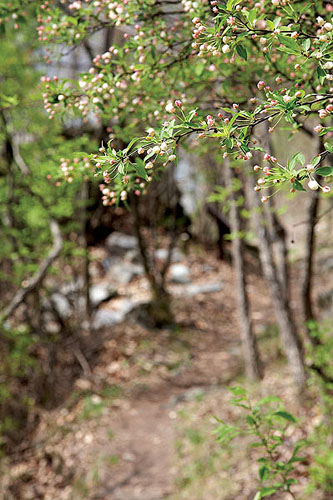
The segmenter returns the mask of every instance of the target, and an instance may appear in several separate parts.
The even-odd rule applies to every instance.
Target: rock
[[[78,279],[67,283],[62,286],[61,287],[60,291],[62,295],[68,296],[72,296],[76,294],[82,290],[84,283],[82,277]]]
[[[138,249],[137,237],[118,232],[113,232],[106,240],[106,246],[109,251],[112,255],[119,255],[123,256],[129,251]]]
[[[183,284],[190,283],[190,275],[191,271],[190,270],[186,265],[182,264],[173,264],[170,268],[170,279],[175,283]]]
[[[182,261],[184,257],[183,256],[183,255],[178,248],[174,248],[172,252],[171,262],[177,263]],[[161,248],[156,250],[155,254],[155,258],[159,260],[165,261],[167,259],[168,255],[168,250],[164,248]]]
[[[116,305],[114,309],[100,309],[96,314],[95,318],[93,322],[93,328],[97,329],[114,325],[122,322],[130,312],[144,302],[141,300],[136,300],[127,298],[123,298],[125,299],[118,300]]]
[[[129,262],[123,260],[119,258],[114,258],[109,269],[108,276],[110,282],[118,284],[127,284],[131,282],[134,277],[144,275],[144,270],[142,265]]]
[[[119,323],[123,320],[123,317],[121,313],[117,311],[108,310],[104,309],[100,309],[97,313],[93,322],[93,328],[97,330],[104,327],[108,327]]]
[[[182,292],[184,294],[188,296],[193,296],[204,293],[213,293],[220,292],[223,288],[222,284],[219,280],[218,282],[211,282],[199,284],[191,284],[186,287]]]
[[[110,283],[99,283],[91,286],[89,293],[90,297],[90,299],[92,306],[97,307],[100,303],[105,302],[116,296],[117,296],[117,292],[115,288],[110,285]]]
[[[58,293],[53,293],[51,296],[51,300],[53,305],[56,309],[61,318],[67,318],[70,316],[72,309],[70,304],[68,300],[64,294],[56,292]]]

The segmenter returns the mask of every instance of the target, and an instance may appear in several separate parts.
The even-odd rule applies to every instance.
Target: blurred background
[[[321,409],[332,396],[331,336],[333,312],[332,197],[319,198],[318,193],[280,194],[268,208],[253,208],[239,180],[245,175],[238,170],[230,186],[215,151],[200,149],[200,155],[184,144],[178,165],[171,165],[140,199],[130,198],[128,206],[103,206],[99,185],[88,160],[74,152],[94,153],[108,137],[108,125],[97,119],[49,120],[42,103],[40,76],[71,78],[90,67],[92,57],[110,45],[110,29],[93,36],[89,50],[83,46],[46,66],[39,46],[35,42],[35,23],[28,16],[21,30],[10,29],[0,34],[0,230],[1,234],[0,419],[0,499],[5,500],[133,499],[249,500],[256,492],[256,461],[242,440],[232,449],[215,442],[213,415],[238,421],[239,411],[229,406],[228,385],[247,383],[244,368],[238,300],[239,291],[232,259],[235,222],[230,210],[236,193],[243,249],[242,254],[250,312],[249,318],[256,338],[264,372],[262,384],[250,386],[254,398],[276,393],[300,419],[297,437],[311,440],[306,456],[313,468],[299,471],[299,492],[306,498],[328,500],[332,497],[333,465],[330,416]],[[260,210],[267,223],[271,252],[282,277],[288,268],[288,284],[293,318],[304,340],[312,335],[325,341],[325,348],[312,354],[309,364],[314,364],[308,397],[300,405],[279,337],[280,322],[259,259],[261,235],[257,229],[253,212]],[[317,154],[318,140],[302,132],[291,141],[282,129],[269,146],[286,159],[301,148],[309,156]],[[71,168],[60,170],[68,157],[81,168],[80,175],[71,175]]]

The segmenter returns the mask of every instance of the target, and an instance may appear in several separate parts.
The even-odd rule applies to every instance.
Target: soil
[[[194,248],[187,258],[187,264],[191,269],[191,278],[194,283],[222,280],[222,291],[188,297],[177,294],[178,285],[170,284],[169,289],[173,296],[176,325],[173,329],[152,330],[139,325],[133,316],[123,323],[92,334],[99,347],[93,354],[83,353],[83,369],[69,395],[57,408],[42,412],[40,423],[31,443],[19,456],[13,457],[9,467],[4,469],[0,483],[3,493],[0,500],[163,500],[175,498],[175,481],[179,472],[176,452],[178,411],[192,401],[200,400],[200,394],[224,394],[226,386],[243,374],[242,356],[235,304],[234,273],[229,264],[216,259],[214,252],[206,252]],[[281,362],[281,351],[277,340],[274,316],[266,286],[261,277],[257,262],[251,256],[248,263],[250,271],[248,288],[251,296],[252,315],[265,366],[281,366],[281,375],[275,373],[292,403],[294,397],[288,372]],[[123,293],[129,296],[146,296],[147,288],[144,278],[140,277],[124,288]],[[271,376],[266,375],[266,385],[271,386]],[[114,307],[114,300],[102,307]],[[315,404],[311,411],[316,416]],[[85,343],[91,343],[88,336]]]

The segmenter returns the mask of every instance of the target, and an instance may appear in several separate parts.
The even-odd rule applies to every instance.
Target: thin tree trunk
[[[88,221],[89,215],[88,211],[89,191],[89,181],[83,183],[81,194],[81,200],[83,204],[82,209],[81,216],[82,238],[82,245],[84,249],[83,278],[83,291],[85,307],[85,318],[90,328],[92,310],[90,296],[90,287],[91,283],[89,267],[90,263],[90,259],[88,241]]]
[[[275,261],[277,269],[277,272],[281,287],[281,291],[285,294],[285,299],[289,302],[289,275],[288,250],[286,240],[286,231],[279,219],[276,213],[274,198],[270,198],[267,204],[265,205],[266,215],[269,221],[270,247],[275,250]],[[265,150],[272,156],[274,153],[273,147],[270,135],[268,131],[269,126],[267,121],[262,128],[264,128],[262,135],[263,135],[262,140],[265,144]],[[269,194],[273,194],[271,190]]]
[[[315,226],[319,208],[320,196],[318,190],[317,192],[312,193],[307,212],[308,216],[305,244],[305,255],[304,259],[305,263],[304,272],[301,288],[301,294],[304,320],[307,325],[309,321],[316,319],[314,314],[312,298],[313,274],[315,243]]]
[[[149,306],[148,311],[152,321],[158,327],[173,324],[173,317],[171,309],[171,299],[165,288],[164,276],[158,274],[158,270],[156,269],[155,260],[152,260],[147,247],[145,239],[142,233],[143,224],[140,213],[139,201],[135,195],[131,195],[131,205],[134,216],[134,228],[137,239],[140,252],[146,277],[149,282],[152,295],[152,300]]]
[[[240,212],[236,202],[238,195],[233,189],[233,181],[236,177],[235,170],[225,163],[225,171],[226,185],[230,188],[231,192],[230,223],[233,235],[232,244],[232,253],[236,276],[236,283],[239,323],[245,365],[247,376],[254,380],[259,380],[262,376],[262,366],[260,360],[255,333],[254,335],[249,309],[249,302],[246,287],[246,278],[244,258],[244,243],[240,234],[242,227]]]
[[[301,340],[298,336],[296,327],[288,301],[283,291],[276,266],[274,262],[267,226],[264,219],[264,211],[259,211],[260,205],[258,194],[254,192],[254,184],[253,179],[249,177],[248,187],[248,191],[253,209],[253,217],[257,233],[260,258],[263,271],[266,280],[271,294],[281,338],[295,383],[299,389],[303,388],[306,378],[303,353]]]
[[[287,301],[289,300],[289,275],[288,254],[288,250],[286,240],[286,231],[280,222],[276,214],[273,199],[269,199],[269,205],[266,210],[266,215],[269,219],[270,225],[270,244],[271,248],[275,248],[276,263],[278,276],[280,283],[281,289]]]

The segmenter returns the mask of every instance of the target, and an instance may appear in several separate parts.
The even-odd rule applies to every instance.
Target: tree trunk
[[[262,369],[255,335],[253,331],[249,310],[249,305],[248,296],[246,288],[246,278],[244,258],[244,242],[240,233],[242,229],[242,225],[239,207],[236,204],[238,193],[233,190],[233,181],[236,177],[235,170],[225,163],[225,172],[226,184],[231,191],[230,224],[233,236],[232,243],[232,254],[236,277],[236,285],[238,309],[240,331],[246,371],[247,376],[256,381],[262,377]]]
[[[308,218],[306,231],[305,250],[305,255],[304,259],[305,263],[304,272],[301,288],[301,294],[304,320],[306,324],[310,321],[315,319],[313,308],[312,297],[313,273],[315,242],[315,227],[319,206],[320,196],[318,190],[317,192],[312,193],[307,212]],[[309,337],[311,341],[315,340]]]
[[[302,389],[305,383],[306,379],[302,346],[301,340],[298,336],[296,327],[288,301],[283,290],[276,266],[274,262],[267,226],[265,223],[264,211],[260,211],[260,204],[258,194],[254,192],[254,188],[255,184],[252,177],[249,177],[248,188],[248,192],[251,202],[253,210],[253,217],[256,229],[258,240],[260,259],[264,275],[271,294],[281,337],[292,374],[295,382],[298,388]]]
[[[154,326],[161,327],[173,324],[174,321],[171,309],[171,300],[170,296],[165,289],[165,277],[163,273],[159,273],[157,269],[155,260],[149,253],[145,239],[142,233],[143,222],[141,218],[140,211],[139,202],[136,196],[132,194],[131,199],[131,205],[134,217],[134,230],[136,235],[146,277],[149,283],[152,295],[152,300],[147,306],[147,312]]]

